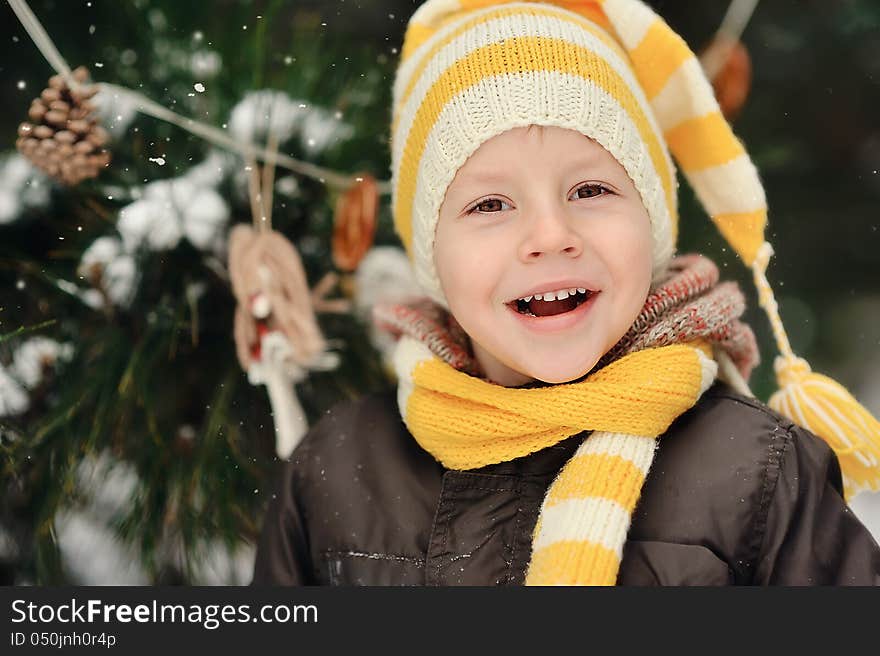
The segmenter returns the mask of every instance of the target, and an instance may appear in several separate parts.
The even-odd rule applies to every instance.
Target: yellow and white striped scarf
[[[715,379],[718,367],[705,340],[641,350],[623,357],[578,382],[529,389],[503,387],[459,371],[432,353],[424,343],[405,335],[398,343],[394,361],[398,379],[398,404],[405,424],[419,444],[449,469],[472,469],[524,456],[583,431],[593,431],[561,470],[545,496],[532,539],[532,554],[525,585],[614,585],[633,511],[655,454],[656,440],[680,414],[692,407]]]

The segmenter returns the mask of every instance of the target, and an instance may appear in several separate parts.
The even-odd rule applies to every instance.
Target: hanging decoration
[[[712,81],[714,91],[723,115],[729,121],[735,120],[740,113],[748,97],[751,85],[752,75],[751,59],[745,46],[739,41],[729,43],[722,37],[716,37],[704,52],[707,59],[724,58],[723,62]]]
[[[376,180],[368,174],[362,174],[356,177],[355,182],[338,198],[335,210],[334,227],[332,242],[332,256],[335,266],[342,271],[349,273],[353,272],[372,245],[375,236],[378,206],[378,190]]]
[[[261,179],[255,160],[249,157],[249,187],[253,226],[239,224],[232,229],[229,240],[229,270],[234,294],[238,302],[235,313],[234,332],[237,356],[251,383],[266,385],[274,417],[277,455],[283,459],[288,458],[308,428],[306,417],[294,390],[294,385],[304,380],[309,370],[332,370],[338,366],[339,355],[329,351],[315,316],[316,301],[320,304],[329,290],[325,279],[314,292],[310,290],[300,256],[295,248],[283,235],[272,229],[271,216],[274,167],[270,164],[264,168]],[[325,305],[338,311],[347,310],[347,306]]]
[[[54,75],[49,79],[48,86],[32,102],[28,112],[30,121],[20,123],[16,148],[37,167],[61,183],[72,186],[84,180],[97,177],[101,169],[109,165],[111,155],[104,147],[110,137],[105,129],[99,125],[95,105],[89,101],[97,92],[97,86],[89,84],[89,71],[82,66],[72,72],[73,78],[80,84],[72,89],[62,75]]]

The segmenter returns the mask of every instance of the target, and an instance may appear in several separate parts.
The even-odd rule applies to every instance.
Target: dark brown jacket
[[[448,471],[416,443],[399,418],[394,390],[339,404],[315,424],[280,472],[279,482],[269,506],[257,552],[253,584],[321,585],[522,585],[530,554],[531,535],[546,488],[583,438],[583,433],[526,457],[469,471]],[[759,402],[739,395],[717,382],[690,411],[681,416],[661,438],[625,543],[618,585],[836,584],[880,585],[880,547],[842,499],[839,463],[825,442],[775,413]]]

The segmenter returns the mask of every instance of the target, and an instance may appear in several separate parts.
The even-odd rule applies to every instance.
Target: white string
[[[139,93],[118,85],[99,83],[99,87],[104,91],[126,97],[139,112],[173,124],[220,147],[236,152],[246,158],[250,154],[262,161],[286,168],[294,172],[314,179],[338,189],[348,189],[357,178],[353,175],[348,175],[298,160],[286,155],[249,143],[240,143],[218,128],[178,114]],[[64,77],[71,89],[75,89],[81,85],[73,78],[70,68],[39,21],[30,9],[26,0],[7,0],[26,31],[52,68]],[[377,181],[378,193],[390,194],[391,188],[389,181]]]
[[[769,282],[766,277],[766,272],[770,257],[774,254],[772,246],[768,242],[764,241],[758,252],[752,265],[754,282],[759,294],[759,304],[765,311],[770,321],[776,343],[779,351],[786,363],[794,362],[797,358],[793,352],[779,313],[778,305]]]
[[[732,0],[727,10],[720,26],[715,35],[715,39],[720,45],[716,48],[710,48],[701,59],[701,63],[708,78],[712,80],[718,75],[727,61],[734,46],[740,39],[757,5],[760,0]]]
[[[739,40],[757,5],[760,0],[733,0],[729,6],[718,32],[719,35],[735,40]]]

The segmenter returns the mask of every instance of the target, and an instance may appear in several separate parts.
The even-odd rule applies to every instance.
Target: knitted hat
[[[678,223],[676,174],[670,152],[720,232],[754,274],[760,303],[768,313],[781,354],[774,363],[781,388],[769,404],[825,438],[839,455],[850,494],[863,487],[880,487],[880,424],[836,382],[810,372],[809,365],[792,353],[765,272],[773,249],[764,239],[767,211],[764,190],[752,161],[724,118],[699,62],[682,38],[640,0],[555,0],[547,2],[507,2],[503,0],[428,0],[410,17],[393,90],[392,149],[392,211],[396,230],[412,262],[417,281],[434,301],[448,309],[434,265],[433,246],[440,205],[456,172],[483,142],[512,128],[533,124],[573,129],[597,141],[624,167],[639,193],[652,222],[654,277],[663,274],[675,250]]]
[[[761,243],[766,206],[763,190],[751,161],[721,115],[710,86],[686,44],[643,3],[632,1],[528,3],[475,0],[429,0],[416,11],[409,22],[395,84],[392,135],[392,204],[396,228],[413,262],[417,279],[434,300],[447,307],[433,263],[434,233],[443,197],[456,172],[481,143],[509,129],[530,124],[551,125],[577,130],[598,142],[625,168],[652,220],[655,276],[663,273],[675,249],[678,222],[676,173],[668,152],[670,148],[712,216],[744,259],[751,264]]]

